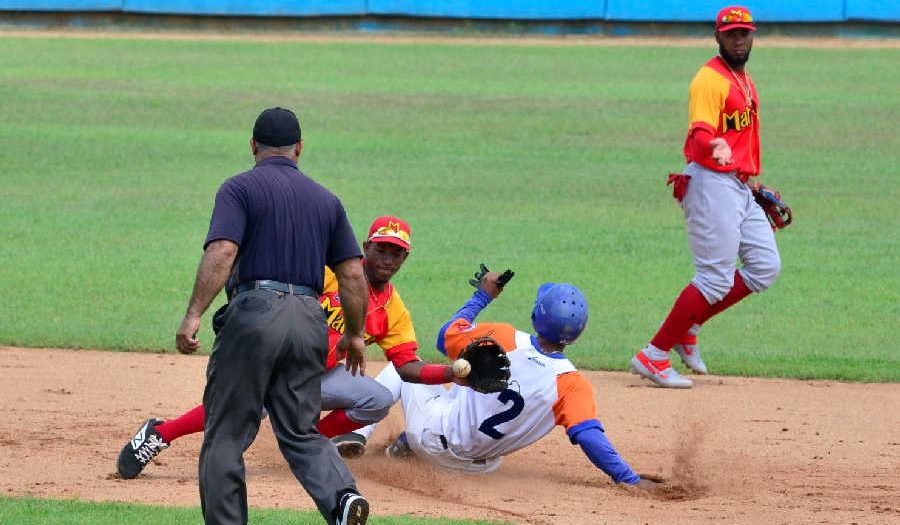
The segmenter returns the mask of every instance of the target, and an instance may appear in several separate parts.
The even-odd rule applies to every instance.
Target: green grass
[[[430,44],[211,42],[3,38],[0,59],[0,164],[3,173],[0,188],[0,344],[169,351],[190,291],[216,188],[225,178],[251,166],[247,143],[253,120],[263,107],[282,104],[299,111],[307,144],[300,167],[340,195],[359,234],[377,214],[395,213],[412,222],[415,250],[395,280],[412,312],[425,358],[438,358],[432,348],[437,329],[471,293],[465,282],[482,260],[497,269],[512,267],[518,274],[503,296],[482,315],[528,328],[533,291],[542,281],[569,281],[583,288],[592,305],[590,327],[569,355],[586,368],[623,369],[632,353],[646,343],[693,272],[681,214],[664,185],[664,174],[681,168],[687,85],[696,70],[715,50],[710,48],[461,46]],[[900,133],[900,78],[896,50],[767,48],[760,39],[750,67],[762,95],[764,180],[779,189],[794,209],[796,224],[778,235],[785,270],[774,288],[710,322],[701,339],[709,366],[721,374],[883,381],[900,381],[895,331],[900,313],[900,211]],[[201,337],[208,350],[212,339],[207,322]]]
[[[134,524],[173,525],[193,525],[202,524],[202,516],[199,507],[185,507],[138,505],[118,503],[97,503],[74,500],[44,500],[27,497],[23,498],[11,498],[0,496],[0,523],[22,525],[111,525]],[[321,515],[314,511],[266,510],[250,508],[249,521],[255,525],[321,525],[323,521]],[[499,522],[472,520],[430,519],[424,518],[388,516],[372,516],[368,522],[372,525],[499,525]]]

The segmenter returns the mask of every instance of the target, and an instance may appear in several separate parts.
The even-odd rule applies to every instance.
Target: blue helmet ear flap
[[[566,283],[545,283],[539,287],[532,315],[532,321],[535,331],[543,338],[553,343],[568,345],[574,342],[584,330],[588,317],[588,306],[587,301],[582,292],[576,286]]]

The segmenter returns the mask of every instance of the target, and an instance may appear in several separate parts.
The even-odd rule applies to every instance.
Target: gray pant
[[[748,288],[754,292],[764,291],[773,284],[781,269],[781,262],[773,231],[763,211],[755,201],[749,188],[731,173],[721,173],[710,170],[696,163],[690,163],[684,173],[692,176],[682,205],[687,224],[687,230],[696,272],[692,282],[711,304],[720,301],[732,288],[737,259],[742,260],[743,266],[739,271]]]
[[[200,454],[199,471],[201,505],[206,525],[247,524],[247,502],[243,453],[252,443],[258,433],[262,407],[266,408],[281,451],[297,479],[312,498],[329,525],[334,523],[333,513],[342,492],[355,489],[355,481],[331,442],[319,434],[316,428],[321,406],[321,380],[327,352],[327,339],[324,312],[315,298],[262,290],[251,290],[233,298],[223,318],[224,323],[216,338],[207,368],[207,381],[203,401],[206,413],[204,440]]]
[[[343,364],[339,364],[325,373],[322,378],[322,410],[326,411],[338,409],[344,409],[347,416],[353,421],[365,425],[379,422],[386,417],[394,401],[391,391],[371,377],[359,375],[353,376],[345,368]]]

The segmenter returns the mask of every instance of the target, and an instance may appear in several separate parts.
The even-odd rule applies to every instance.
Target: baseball
[[[469,362],[465,359],[460,358],[454,361],[452,367],[453,373],[456,377],[460,378],[464,378],[468,376],[471,370],[471,366]]]

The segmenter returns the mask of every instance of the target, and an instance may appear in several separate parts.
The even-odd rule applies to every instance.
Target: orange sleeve
[[[553,407],[556,425],[561,425],[567,429],[582,422],[592,419],[596,419],[596,408],[593,389],[591,384],[584,376],[577,372],[568,372],[557,377],[557,384],[558,398]]]
[[[511,325],[499,323],[480,323],[472,324],[464,318],[458,318],[451,323],[443,334],[443,347],[446,351],[446,355],[453,361],[473,340],[482,337],[490,337],[497,341],[506,352],[510,352],[516,349],[515,338],[515,328]]]
[[[709,66],[704,66],[697,73],[691,83],[689,90],[689,130],[699,127],[707,129],[715,135],[718,135],[720,115],[725,105],[725,101],[731,88],[730,82]]]

